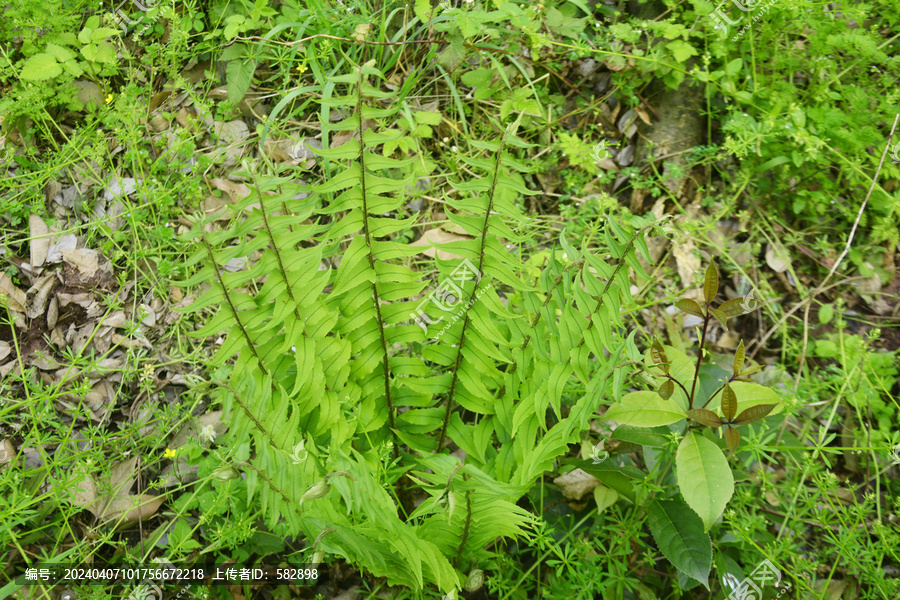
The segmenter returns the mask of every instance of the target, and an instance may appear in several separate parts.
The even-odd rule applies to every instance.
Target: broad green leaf
[[[596,478],[602,483],[618,492],[620,496],[633,503],[637,500],[632,481],[644,479],[644,474],[634,467],[621,467],[611,464],[607,461],[599,464],[594,464],[589,460],[584,461],[574,461],[570,463],[575,465]]]
[[[433,9],[430,0],[415,0],[414,7],[414,13],[421,23],[427,25],[429,22]]]
[[[599,485],[593,489],[593,493],[597,506],[597,511],[599,515],[601,513],[607,508],[616,502],[619,496],[615,490],[605,486],[606,485]]]
[[[682,441],[676,453],[676,475],[681,493],[688,505],[700,516],[706,531],[710,529],[723,512],[734,491],[734,482],[732,473],[724,454],[713,442],[694,432],[690,432]]]
[[[719,287],[719,278],[717,269],[714,262],[711,262],[707,269],[704,284],[704,297],[707,304],[711,304],[717,295]]]
[[[59,62],[65,62],[73,59],[77,56],[72,51],[62,46],[51,43],[47,45],[46,52],[53,55]]]
[[[105,42],[90,43],[81,49],[82,54],[88,61],[110,64],[116,61],[116,55],[112,46]]]
[[[252,79],[256,69],[256,62],[251,59],[237,60],[229,61],[226,67],[227,96],[232,105],[237,106],[244,97],[249,89]]]
[[[698,54],[695,48],[682,40],[675,40],[666,44],[667,48],[671,51],[676,61],[683,62],[692,56]]]
[[[677,569],[696,580],[709,589],[708,581],[712,562],[712,548],[709,536],[704,530],[703,523],[687,504],[678,500],[667,500],[659,501],[653,500],[648,507],[648,523],[652,534],[661,552]]]
[[[667,444],[670,431],[667,427],[649,428],[637,428],[625,425],[620,425],[611,434],[612,438],[641,445],[655,447],[661,447]]]
[[[701,307],[698,303],[690,299],[682,299],[675,303],[675,306],[686,313],[702,318],[705,316]]]
[[[622,424],[640,427],[654,427],[678,422],[686,417],[682,409],[675,403],[666,401],[653,391],[640,391],[626,394],[619,403],[611,406],[604,415],[604,419],[616,421]]]
[[[55,78],[62,73],[62,68],[52,54],[46,53],[41,53],[32,56],[25,61],[20,75],[21,79],[29,81],[37,81]]]

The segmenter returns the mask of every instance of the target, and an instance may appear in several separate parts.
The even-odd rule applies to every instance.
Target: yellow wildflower
[[[166,448],[164,455],[165,458],[174,458],[176,455],[176,451],[172,449]]]
[[[113,100],[114,97],[112,93],[111,93],[109,94],[108,94],[105,100],[106,105],[107,104],[110,104]]]
[[[296,68],[296,70],[300,73],[304,73],[308,68],[306,64],[304,63],[300,63]]]

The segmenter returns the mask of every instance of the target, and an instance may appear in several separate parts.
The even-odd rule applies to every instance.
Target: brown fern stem
[[[480,281],[476,281],[465,305],[465,313],[461,332],[457,347],[457,352],[453,367],[451,383],[442,424],[437,445],[436,452],[440,452],[443,448],[452,411],[463,353],[463,348],[465,344],[466,334],[470,320],[469,315],[473,299],[476,295]],[[495,196],[502,156],[510,129],[508,128],[504,133],[501,139],[494,168],[491,186],[488,195],[488,204],[485,210],[485,216],[481,234],[481,241],[478,260],[478,274],[484,273],[485,250],[490,216],[493,210]]]
[[[216,280],[222,289],[226,301],[248,347],[255,358],[260,370],[264,375],[268,376],[268,372],[256,350],[256,346],[239,317],[238,312],[231,299],[213,252],[206,237],[205,233],[202,233],[202,242],[208,254],[214,270]]]

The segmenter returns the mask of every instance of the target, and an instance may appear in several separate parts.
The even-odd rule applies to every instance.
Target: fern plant
[[[254,192],[236,207],[232,225],[217,233],[199,222],[191,233],[198,249],[188,263],[200,265],[196,276],[183,285],[210,284],[189,310],[216,310],[196,335],[206,337],[229,331],[213,360],[219,368],[214,394],[228,416],[234,464],[245,470],[248,502],[257,497],[272,531],[310,540],[310,551],[340,556],[373,575],[416,590],[432,584],[445,593],[458,588],[490,555],[487,547],[500,538],[521,537],[535,523],[535,516],[516,504],[543,473],[581,437],[611,385],[621,392],[623,363],[641,360],[632,336],[623,336],[621,305],[630,301],[627,265],[642,275],[635,248],[647,254],[641,234],[650,222],[608,223],[604,233],[609,255],[604,258],[571,246],[563,236],[535,281],[527,275],[522,260],[506,246],[532,243],[522,227],[530,221],[516,206],[529,168],[507,149],[527,146],[510,124],[500,141],[472,141],[479,155],[461,157],[473,178],[449,179],[453,192],[445,195],[447,218],[470,238],[439,246],[459,258],[435,261],[435,285],[412,268],[411,257],[419,250],[395,239],[414,225],[414,218],[399,218],[422,157],[399,159],[384,155],[406,132],[382,127],[397,112],[390,95],[368,82],[383,75],[368,64],[330,80],[339,94],[323,101],[323,108],[353,115],[331,129],[355,133],[345,144],[319,152],[336,173],[318,185],[303,188],[289,178],[250,174]],[[260,257],[247,270],[228,272],[228,261],[255,253]]]

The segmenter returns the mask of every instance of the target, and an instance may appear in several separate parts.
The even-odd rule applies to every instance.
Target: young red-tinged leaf
[[[710,427],[719,427],[724,423],[715,412],[701,408],[688,410],[688,415],[697,422]]]
[[[724,435],[726,442],[728,448],[731,453],[735,452],[740,442],[740,435],[738,431],[729,426],[725,431],[725,435]]]
[[[734,375],[739,375],[745,361],[745,352],[744,343],[742,339],[741,339],[738,347],[735,353],[733,365],[733,369]]]
[[[735,394],[731,387],[726,383],[724,388],[720,406],[725,420],[729,422],[733,420],[737,410],[737,399]]]
[[[669,362],[662,345],[658,340],[655,340],[651,346],[651,358],[656,366],[659,366],[665,373],[669,372],[668,362]]]
[[[668,400],[674,392],[675,387],[674,383],[670,380],[666,380],[661,384],[657,393],[664,399]]]
[[[727,316],[720,310],[715,308],[709,307],[709,313],[722,325],[724,329],[728,330],[727,323]]]
[[[738,426],[743,425],[757,421],[768,415],[778,404],[762,404],[748,408],[743,411],[734,419],[733,424]]]
[[[688,314],[702,318],[705,316],[701,307],[698,303],[690,299],[681,299],[674,305],[679,309]]]
[[[727,317],[735,317],[743,314],[746,312],[743,307],[744,298],[734,298],[736,299],[731,299],[724,302],[718,307]]]
[[[711,262],[707,269],[704,284],[704,297],[708,305],[712,303],[718,293],[719,281],[718,272],[714,262]]]

